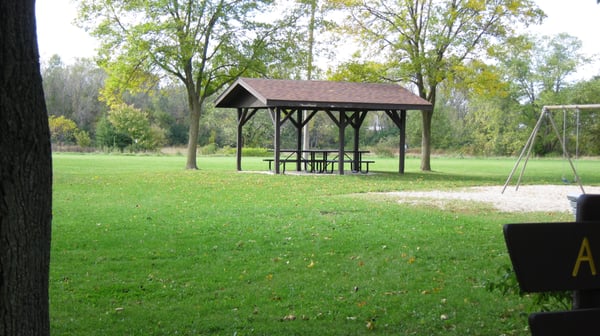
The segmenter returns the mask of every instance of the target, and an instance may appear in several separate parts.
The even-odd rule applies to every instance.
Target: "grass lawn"
[[[503,223],[572,220],[569,214],[543,213],[499,213],[484,205],[458,206],[453,211],[403,204],[386,197],[366,196],[366,192],[426,189],[446,189],[475,185],[503,185],[515,159],[432,159],[433,173],[418,172],[418,159],[408,159],[406,175],[397,175],[397,159],[376,158],[370,175],[320,176],[275,175],[236,172],[234,157],[199,157],[200,171],[184,171],[185,157],[55,154],[51,278],[51,326],[53,335],[467,335],[529,335],[526,316],[535,310],[530,298],[487,291],[486,282],[499,278],[499,269],[510,264],[501,231]],[[529,163],[523,182],[529,184],[558,184],[569,167],[561,160],[536,160]],[[575,163],[585,184],[600,184],[599,161],[589,160]],[[267,168],[260,158],[244,158],[243,169],[261,171]]]

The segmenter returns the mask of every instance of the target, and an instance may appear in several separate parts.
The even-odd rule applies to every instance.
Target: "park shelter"
[[[288,119],[297,130],[297,170],[301,170],[302,128],[318,113],[326,113],[339,129],[338,164],[338,174],[344,174],[345,133],[348,126],[354,128],[354,144],[352,152],[357,154],[359,150],[359,130],[365,119],[368,112],[383,111],[399,129],[399,173],[404,173],[406,132],[406,114],[408,110],[429,110],[433,108],[429,102],[397,84],[366,83],[298,80],[279,80],[271,79],[239,78],[218,97],[215,104],[219,108],[237,108],[237,169],[241,171],[242,135],[243,126],[259,111],[265,110],[270,113],[274,126],[274,173],[280,173],[281,127]],[[355,160],[359,155],[354,155]]]

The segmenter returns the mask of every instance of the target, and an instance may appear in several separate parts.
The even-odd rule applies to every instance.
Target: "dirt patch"
[[[578,195],[582,194],[581,190],[578,185],[532,185],[528,186],[520,186],[518,190],[513,186],[508,186],[503,194],[501,186],[464,188],[452,191],[415,191],[395,192],[381,193],[388,196],[397,197],[399,203],[424,203],[439,206],[441,202],[448,202],[455,200],[481,202],[491,204],[496,210],[507,212],[570,212],[572,208],[567,196],[572,195]],[[600,187],[583,186],[586,194],[600,194]]]

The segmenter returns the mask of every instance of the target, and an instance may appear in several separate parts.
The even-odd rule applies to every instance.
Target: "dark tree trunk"
[[[433,111],[422,111],[422,154],[420,170],[424,171],[431,171],[431,130]]]
[[[51,227],[52,170],[50,141],[47,116],[41,79],[36,35],[35,14],[35,0],[0,0],[0,11],[2,18],[0,22],[0,335],[50,335],[48,293]]]
[[[192,78],[191,65],[186,68],[185,72],[188,79],[186,83],[186,87],[188,99],[188,104],[190,111],[190,125],[188,133],[187,159],[186,164],[186,169],[198,170],[197,161],[197,151],[199,132],[199,124],[201,113],[202,101],[201,101],[191,78]]]

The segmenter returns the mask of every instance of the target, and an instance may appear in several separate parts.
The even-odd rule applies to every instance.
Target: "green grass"
[[[498,269],[509,263],[501,231],[504,223],[540,221],[570,220],[570,215],[547,213],[512,214],[493,212],[487,206],[458,207],[445,211],[424,206],[401,205],[391,198],[366,196],[365,192],[428,189],[446,189],[474,185],[502,185],[515,162],[511,159],[433,159],[434,173],[418,172],[418,159],[408,159],[406,175],[396,175],[397,159],[376,159],[373,175],[294,176],[236,172],[234,157],[200,157],[200,171],[184,171],[185,158],[178,156],[129,156],[56,154],[54,160],[53,230],[50,291],[52,334],[57,335],[493,335],[528,335],[526,316],[534,310],[530,299],[487,291],[485,282],[498,278]],[[535,160],[529,163],[523,182],[559,184],[568,167],[560,160]],[[600,184],[597,161],[577,161],[577,168],[585,184]],[[243,158],[244,170],[266,170],[261,158]],[[375,329],[367,328],[367,323],[374,321]]]

